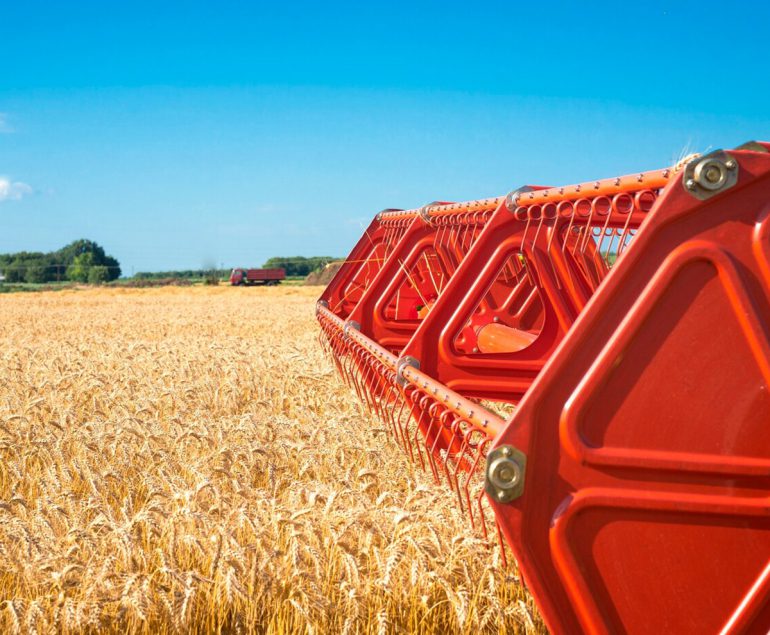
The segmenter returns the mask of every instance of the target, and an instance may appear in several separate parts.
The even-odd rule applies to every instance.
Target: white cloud
[[[0,176],[0,203],[10,200],[19,200],[33,192],[33,188],[25,183],[17,181],[11,181],[8,177]]]

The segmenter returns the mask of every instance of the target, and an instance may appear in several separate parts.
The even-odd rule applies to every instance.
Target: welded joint
[[[407,367],[411,367],[416,369],[420,369],[420,363],[417,358],[410,356],[406,356],[399,358],[397,365],[396,382],[402,387],[406,385],[407,381],[403,374],[404,369]]]
[[[346,340],[349,336],[349,331],[351,328],[360,331],[361,327],[360,323],[354,320],[350,320],[344,323],[343,330],[343,335]]]
[[[685,166],[682,177],[683,185],[686,191],[699,200],[706,200],[732,187],[737,183],[739,167],[738,161],[722,150],[717,150],[713,152],[688,162]]]
[[[523,494],[524,488],[526,465],[526,455],[512,445],[503,445],[493,449],[488,453],[486,461],[485,490],[492,499],[501,503],[508,503],[518,498]]]
[[[431,220],[429,214],[429,208],[435,205],[439,204],[439,201],[434,201],[425,205],[418,209],[418,214],[423,221],[427,224],[431,224]]]
[[[522,186],[510,192],[506,195],[505,200],[506,207],[509,212],[513,213],[517,209],[519,200],[522,194],[533,191],[534,188],[530,186]]]

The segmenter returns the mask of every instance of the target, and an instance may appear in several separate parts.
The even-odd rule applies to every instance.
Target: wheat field
[[[540,633],[546,630],[513,567],[502,568],[497,548],[487,546],[452,502],[452,495],[407,461],[381,424],[371,419],[336,375],[319,345],[313,309],[319,288],[197,288],[101,289],[0,295],[0,631],[5,633],[92,632],[169,633]]]

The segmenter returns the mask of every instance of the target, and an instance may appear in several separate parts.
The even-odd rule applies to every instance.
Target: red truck
[[[230,282],[232,286],[245,285],[253,285],[257,284],[266,285],[276,285],[286,278],[285,270],[280,268],[274,269],[250,269],[236,268],[232,270],[230,277]]]

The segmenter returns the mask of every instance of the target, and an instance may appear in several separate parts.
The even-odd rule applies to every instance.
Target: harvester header
[[[384,421],[409,457],[452,488],[458,501],[485,535],[492,521],[513,552],[524,579],[552,632],[767,632],[770,627],[770,233],[770,144],[750,142],[736,149],[689,157],[673,167],[560,187],[522,186],[505,196],[458,203],[439,201],[412,210],[385,210],[377,214],[317,303],[317,316],[337,369],[372,413]]]

